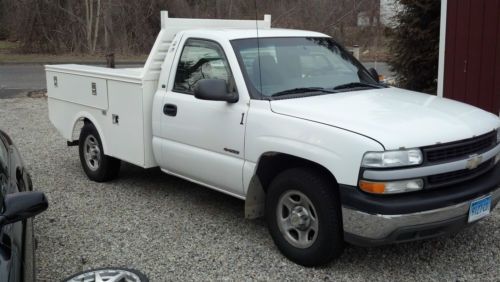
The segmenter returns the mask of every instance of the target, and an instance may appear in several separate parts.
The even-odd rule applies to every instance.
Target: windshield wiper
[[[359,82],[349,82],[351,83],[342,84],[337,86],[332,89],[337,90],[343,89],[358,88],[368,88],[366,87],[373,88],[380,88],[384,87],[382,85],[374,84]]]
[[[314,92],[332,93],[336,93],[339,91],[330,90],[320,87],[305,87],[301,88],[295,88],[277,92],[271,95],[271,97],[275,97],[293,94],[307,93]]]

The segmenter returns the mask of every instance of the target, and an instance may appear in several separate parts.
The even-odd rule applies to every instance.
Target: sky
[[[395,13],[395,0],[380,0],[381,8],[380,15],[381,23],[385,25],[389,24],[390,23],[390,19]]]

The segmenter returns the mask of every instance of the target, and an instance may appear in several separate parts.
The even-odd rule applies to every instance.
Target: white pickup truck
[[[272,238],[282,253],[295,262],[308,266],[323,264],[341,255],[345,241],[359,245],[375,245],[423,239],[459,230],[487,216],[500,200],[500,118],[480,109],[451,100],[381,85],[373,71],[368,71],[341,46],[328,36],[317,32],[270,28],[270,15],[259,21],[183,19],[170,18],[162,11],[162,28],[143,69],[116,69],[76,65],[47,65],[46,72],[50,120],[70,145],[79,145],[81,163],[87,176],[94,181],[105,181],[117,177],[121,160],[146,168],[160,167],[162,171],[244,200],[246,217],[255,218],[265,215]]]

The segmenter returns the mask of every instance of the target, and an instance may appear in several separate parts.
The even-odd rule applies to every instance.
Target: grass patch
[[[79,63],[92,62],[94,63],[99,62],[106,63],[105,54],[92,54],[94,55],[83,54],[85,55],[72,53],[64,54],[36,54],[30,53],[26,54],[17,52],[19,44],[15,42],[0,41],[0,64],[17,63],[42,63],[46,64],[63,63]],[[117,54],[115,57],[115,63],[142,63],[146,61],[148,55],[127,55]]]
[[[58,55],[46,54],[20,54],[12,53],[8,54],[4,53],[0,53],[0,64],[17,63],[42,63],[46,64],[67,63],[83,63],[87,62],[98,63],[106,63],[105,55],[89,55],[81,56],[83,55],[65,54]],[[147,55],[130,56],[120,55],[115,57],[115,63],[143,63],[147,60]]]
[[[0,52],[11,52],[17,49],[19,45],[17,42],[1,41],[0,42]]]

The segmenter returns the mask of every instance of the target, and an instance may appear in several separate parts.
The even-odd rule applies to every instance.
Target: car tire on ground
[[[79,151],[80,159],[83,169],[88,177],[90,179],[97,182],[103,182],[111,180],[117,177],[120,169],[121,160],[105,155],[103,148],[101,139],[95,127],[92,123],[85,123],[85,124],[81,131],[79,139]]]
[[[103,268],[93,269],[81,272],[73,275],[63,280],[65,282],[87,282],[110,281],[145,282],[150,282],[146,275],[134,269],[130,269],[118,267],[109,267],[107,268]]]
[[[266,200],[266,218],[271,236],[278,248],[287,258],[303,266],[314,266],[323,265],[338,257],[342,254],[344,246],[343,233],[339,196],[336,184],[322,174],[312,169],[306,168],[294,168],[285,171],[276,176],[268,188]]]

